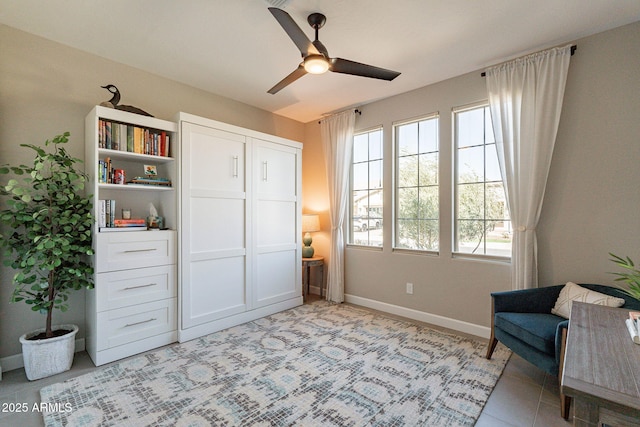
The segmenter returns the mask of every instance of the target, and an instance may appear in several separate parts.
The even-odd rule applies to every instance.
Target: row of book
[[[165,131],[157,130],[101,119],[99,121],[99,148],[103,148],[121,151],[166,157],[170,156],[170,135]]]
[[[99,201],[98,226],[100,232],[121,231],[126,231],[147,230],[147,224],[145,218],[117,218],[116,209],[116,201],[112,199],[100,200]]]
[[[126,184],[126,175],[124,169],[117,169],[113,167],[111,159],[108,157],[103,160],[98,160],[98,183],[121,184]]]

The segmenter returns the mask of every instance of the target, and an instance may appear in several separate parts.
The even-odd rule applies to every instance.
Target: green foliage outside
[[[424,250],[438,250],[439,240],[439,190],[437,178],[438,170],[438,158],[434,155],[405,156],[399,168],[398,181],[398,239],[401,247]],[[504,221],[504,193],[500,183],[485,183],[474,173],[468,173],[458,179],[465,184],[458,185],[457,225],[458,241],[474,244],[471,253],[476,253],[480,248],[488,233],[494,230],[497,224]]]
[[[458,186],[457,224],[458,242],[467,242],[475,245],[470,253],[476,253],[486,239],[489,232],[493,231],[498,223],[502,222],[505,215],[504,196],[502,183],[483,183],[475,173],[468,173],[460,177],[459,181],[465,183]]]
[[[82,161],[69,155],[63,145],[68,142],[69,136],[67,132],[45,142],[45,147],[52,147],[49,151],[31,144],[21,144],[35,152],[33,165],[7,166],[0,167],[0,174],[11,177],[0,188],[0,194],[10,197],[6,200],[7,208],[0,211],[0,221],[5,227],[0,236],[0,245],[4,250],[4,264],[16,270],[13,280],[14,289],[11,302],[23,301],[31,306],[33,310],[46,314],[46,337],[52,337],[52,313],[54,309],[67,310],[69,293],[73,290],[93,287],[93,270],[87,256],[93,254],[91,232],[93,221],[91,210],[91,195],[84,196],[85,174],[74,167]]]
[[[438,250],[439,244],[439,212],[438,159],[437,154],[424,154],[400,157],[400,165],[398,175],[397,233],[399,247],[424,250]]]

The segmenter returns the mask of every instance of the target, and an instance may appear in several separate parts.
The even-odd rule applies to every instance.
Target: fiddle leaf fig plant
[[[14,289],[11,298],[12,302],[24,301],[35,311],[46,314],[45,338],[53,337],[52,314],[54,309],[67,310],[69,294],[73,290],[93,287],[93,269],[87,256],[93,254],[91,231],[93,220],[91,208],[91,195],[84,195],[86,175],[75,166],[82,161],[69,155],[64,146],[69,140],[69,131],[45,141],[45,148],[29,144],[20,145],[35,151],[33,165],[7,166],[0,167],[0,175],[6,175],[9,179],[0,186],[0,195],[7,196],[6,209],[0,210],[0,221],[4,226],[0,233],[0,245],[4,250],[4,264],[16,270],[13,280]]]
[[[614,272],[613,275],[620,276],[614,281],[621,281],[627,283],[627,288],[621,288],[621,290],[636,299],[640,300],[640,270],[637,269],[633,261],[628,256],[623,258],[612,253],[608,254],[613,258],[610,260],[627,271],[623,272]]]

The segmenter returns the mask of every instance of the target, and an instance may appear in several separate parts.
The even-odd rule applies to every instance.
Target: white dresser
[[[177,341],[177,298],[175,241],[176,231],[166,231],[144,231],[124,233],[99,233],[96,237],[98,242],[97,246],[95,286],[87,299],[87,312],[93,314],[87,317],[87,326],[89,333],[87,339],[87,349],[95,364],[99,365],[150,349]]]

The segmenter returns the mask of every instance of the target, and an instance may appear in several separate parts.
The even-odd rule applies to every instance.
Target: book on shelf
[[[100,159],[98,161],[98,183],[111,183],[111,170],[112,172],[111,159],[107,156],[104,160]]]
[[[157,177],[148,177],[150,176],[142,177],[138,176],[127,182],[129,184],[145,185],[160,186],[164,186],[171,187],[171,182],[169,179]]]
[[[146,231],[148,230],[146,226],[142,227],[100,227],[99,230],[101,232],[120,232],[139,231]]]
[[[97,220],[99,228],[108,227],[113,227],[114,222],[115,218],[115,200],[111,199],[110,200],[104,199],[100,199],[99,201],[98,216]]]
[[[114,227],[145,227],[147,226],[146,221],[144,218],[132,218],[130,219],[114,219]]]
[[[106,157],[104,160],[100,159],[98,161],[98,172],[97,174],[99,183],[118,184],[126,184],[126,177],[125,170],[116,168],[113,165],[110,157]]]
[[[143,154],[165,157],[169,157],[170,153],[170,135],[165,131],[147,128],[103,119],[99,119],[98,132],[98,144],[99,148]]]
[[[100,200],[99,201],[99,208],[97,225],[100,232],[106,232],[128,230],[128,231],[141,230],[147,230],[147,226],[146,219],[142,218],[132,218],[126,219],[120,218],[116,218],[116,201],[112,199]]]

